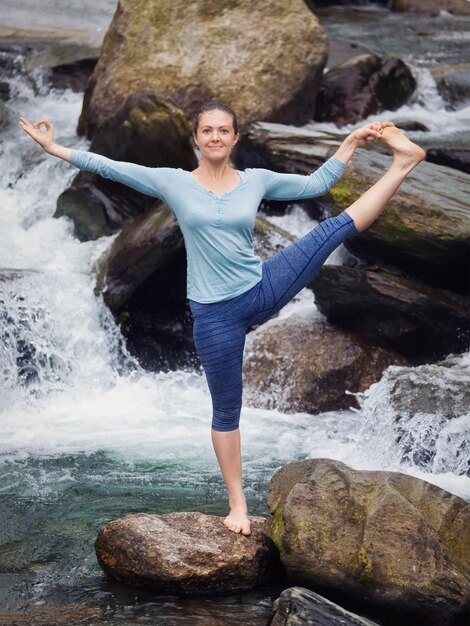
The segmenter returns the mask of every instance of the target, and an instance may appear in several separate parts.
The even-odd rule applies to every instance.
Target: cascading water
[[[112,242],[113,236],[82,244],[74,238],[72,224],[65,218],[53,219],[56,200],[77,172],[76,168],[43,153],[16,125],[20,114],[33,122],[44,117],[52,122],[58,143],[86,150],[88,143],[74,134],[84,94],[47,89],[38,73],[35,84],[19,75],[8,79],[13,97],[2,105],[0,224],[0,508],[1,545],[0,602],[8,610],[62,602],[91,602],[113,611],[112,623],[194,624],[202,604],[181,602],[159,603],[142,592],[117,590],[104,579],[93,554],[93,541],[99,527],[111,519],[136,511],[157,512],[197,510],[224,516],[228,511],[224,484],[210,442],[211,403],[204,377],[196,370],[149,374],[129,355],[119,331],[100,297],[94,296],[93,264]],[[270,477],[285,462],[312,457],[333,457],[357,468],[398,470],[420,476],[470,500],[469,455],[469,419],[467,398],[470,353],[449,362],[416,368],[389,367],[380,381],[358,396],[362,409],[313,416],[243,408],[241,421],[245,485],[250,514],[267,516],[266,493]],[[432,133],[469,123],[466,111],[443,111],[431,77],[418,71],[421,97],[396,115],[419,108]],[[270,608],[266,593],[219,601],[226,623],[264,624]],[[314,225],[298,207],[285,216],[269,218],[299,237]],[[319,315],[310,291],[303,291],[281,314]],[[419,400],[432,389],[432,403],[423,406]],[[338,250],[329,262],[340,262],[345,250]],[[62,19],[67,12],[61,2]]]

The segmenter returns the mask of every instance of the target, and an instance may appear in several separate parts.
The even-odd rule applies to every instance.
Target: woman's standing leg
[[[193,334],[198,355],[205,372],[212,400],[213,413],[211,433],[212,441],[218,462],[227,488],[230,512],[223,522],[226,527],[235,532],[247,535],[251,534],[246,501],[243,491],[241,449],[239,422],[242,400],[242,363],[246,332],[246,324],[244,320],[246,315],[246,293],[232,300],[208,305],[190,303],[194,318]]]

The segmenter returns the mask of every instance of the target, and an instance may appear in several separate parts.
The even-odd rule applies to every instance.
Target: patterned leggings
[[[231,431],[238,428],[242,403],[242,363],[247,329],[265,322],[278,312],[300,291],[309,284],[327,258],[344,240],[357,234],[357,229],[351,216],[344,211],[337,216],[329,218],[316,225],[309,233],[288,245],[262,264],[262,279],[247,291],[231,299],[210,303],[200,303],[188,300],[194,320],[193,333],[195,346],[207,378],[213,406],[212,428],[217,431]]]

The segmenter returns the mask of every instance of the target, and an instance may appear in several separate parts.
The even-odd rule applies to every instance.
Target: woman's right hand
[[[52,126],[47,120],[41,120],[33,124],[27,121],[25,117],[20,117],[18,122],[19,126],[35,140],[47,152],[55,142],[53,133]],[[41,130],[41,125],[45,126],[46,130],[44,131]]]

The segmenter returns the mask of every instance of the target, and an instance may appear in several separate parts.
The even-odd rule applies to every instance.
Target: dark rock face
[[[447,72],[436,81],[440,92],[448,101],[454,105],[462,104],[470,98],[470,80],[468,65],[465,70],[458,70]]]
[[[183,238],[175,217],[166,206],[159,204],[144,215],[133,221],[131,225],[123,229],[113,243],[110,249],[100,261],[100,276],[98,289],[103,291],[104,300],[110,309],[115,312],[122,308],[129,300],[138,287],[146,281],[154,272],[181,252],[183,248]]]
[[[121,109],[101,126],[90,147],[90,152],[95,152],[119,161],[127,161],[151,167],[180,167],[191,170],[197,166],[197,161],[190,143],[191,130],[183,113],[170,104],[162,102],[151,90],[132,94]],[[159,201],[122,184],[109,180],[87,171],[80,171],[70,187],[59,197],[55,217],[66,215],[73,220],[75,227],[75,234],[81,241],[85,241],[114,233],[124,225],[130,223],[134,218],[143,214]]]
[[[267,326],[263,325],[247,336],[244,362],[245,398],[251,406],[269,409],[275,408],[286,413],[295,412],[319,413],[324,411],[343,409],[357,405],[355,399],[344,392],[363,391],[380,378],[384,370],[391,364],[404,364],[405,360],[399,355],[353,333],[345,331],[323,321],[314,321],[297,316],[292,316],[285,320],[272,320]]]
[[[378,340],[385,341],[396,350],[417,362],[442,358],[451,351],[456,352],[467,349],[470,345],[470,298],[442,290],[434,289],[415,279],[375,267],[359,268],[327,265],[323,266],[311,284],[318,308],[330,321]]]
[[[432,148],[426,151],[426,160],[430,162],[459,170],[466,173],[470,173],[470,150],[446,148]]]
[[[273,614],[268,622],[267,626],[307,626],[311,625],[320,626],[377,626],[377,623],[354,614],[314,592],[302,587],[292,587],[284,590],[274,603],[273,608]]]
[[[97,62],[96,58],[84,59],[71,63],[64,63],[51,68],[46,80],[52,88],[59,89],[70,89],[76,92],[84,92],[87,82],[92,73]]]
[[[411,73],[405,64],[398,58],[383,59],[371,54],[361,54],[331,69],[323,79],[317,98],[314,117],[317,122],[331,121],[340,126],[356,122],[366,117],[384,110],[396,110],[407,101],[415,89],[416,83]]]
[[[365,612],[385,625],[443,626],[464,625],[470,616],[470,503],[422,480],[396,472],[355,470],[340,462],[328,459],[310,459],[287,464],[277,471],[270,482],[268,501],[272,516],[265,527],[278,548],[290,583],[310,588],[351,610]]]
[[[234,533],[225,527],[220,517],[196,512],[179,512],[159,515],[143,514],[132,514],[109,523],[100,530],[95,543],[96,555],[101,566],[111,577],[132,585],[148,587],[161,593],[211,595],[239,593],[250,590],[269,581],[280,564],[274,545],[264,532],[265,518],[251,516],[252,532],[250,536]]]

